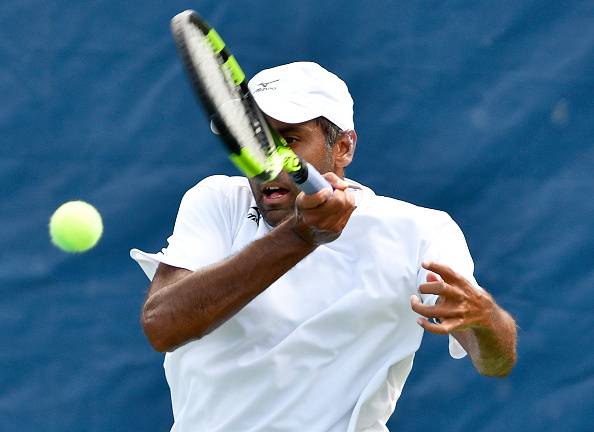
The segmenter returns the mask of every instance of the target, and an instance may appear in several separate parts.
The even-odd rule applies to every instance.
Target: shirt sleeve
[[[461,230],[451,217],[445,213],[441,213],[440,221],[435,228],[429,240],[429,245],[420,261],[434,261],[447,265],[470,281],[477,289],[481,289],[478,285],[474,276],[474,264],[465,239]],[[451,356],[457,359],[465,357],[467,353],[456,339],[451,335],[449,335],[449,351]],[[424,304],[434,305],[438,297],[432,294],[421,294],[421,299]],[[417,281],[419,285],[425,283],[428,271],[420,266]]]
[[[168,245],[159,253],[147,253],[135,248],[130,251],[130,255],[141,267],[149,279],[153,278],[159,263],[162,263],[192,271],[221,260],[228,255],[232,241],[228,206],[226,200],[226,193],[220,179],[210,176],[185,193],[181,201],[172,235],[167,239]]]

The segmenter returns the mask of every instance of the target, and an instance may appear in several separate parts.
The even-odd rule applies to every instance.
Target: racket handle
[[[296,181],[297,186],[306,194],[310,195],[320,191],[325,188],[333,189],[326,179],[309,163],[305,162],[304,164],[305,172],[304,180],[300,183],[301,182]]]

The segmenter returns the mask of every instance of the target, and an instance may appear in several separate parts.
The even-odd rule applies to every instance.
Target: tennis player
[[[164,370],[170,387],[174,419],[172,431],[237,432],[272,431],[311,432],[384,431],[412,367],[415,352],[420,346],[423,330],[449,336],[449,353],[457,359],[468,354],[477,370],[483,375],[508,376],[515,362],[516,329],[514,321],[473,278],[473,263],[461,230],[447,214],[378,195],[369,188],[345,177],[345,170],[352,161],[356,143],[352,99],[345,82],[315,63],[299,62],[261,71],[248,84],[260,107],[294,150],[324,174],[334,189],[307,196],[299,192],[286,175],[266,184],[251,183],[243,177],[212,176],[201,181],[184,195],[168,246],[154,255],[133,248],[131,254],[152,281],[141,316],[145,334],[156,351],[165,352]]]

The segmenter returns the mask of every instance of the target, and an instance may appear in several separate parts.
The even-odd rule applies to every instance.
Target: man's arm
[[[476,369],[483,375],[503,377],[509,375],[516,361],[516,324],[512,317],[498,305],[490,294],[483,290],[477,290],[468,280],[445,265],[434,263],[423,263],[423,267],[433,273],[428,273],[427,282],[418,287],[422,294],[435,294],[440,297],[435,306],[427,306],[420,303],[416,296],[411,297],[412,310],[426,317],[438,318],[440,323],[432,323],[425,319],[419,318],[418,323],[427,331],[438,334],[452,334],[469,354]],[[437,273],[443,280],[438,280]]]
[[[145,334],[154,348],[160,352],[170,351],[189,341],[204,336],[231,317],[317,247],[317,245],[336,239],[342,231],[355,207],[353,199],[346,191],[347,184],[332,174],[326,174],[327,178],[335,189],[331,196],[327,190],[308,196],[300,194],[296,202],[296,214],[282,223],[265,236],[253,242],[238,253],[222,261],[193,272],[161,264],[152,282],[143,308],[141,320]]]

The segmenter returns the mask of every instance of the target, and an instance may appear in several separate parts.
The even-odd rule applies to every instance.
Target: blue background
[[[427,335],[389,427],[399,431],[589,431],[594,420],[594,337],[592,331],[594,272],[594,4],[590,1],[319,1],[125,1],[4,0],[0,6],[0,247],[0,431],[163,431],[172,425],[169,397],[161,366],[162,356],[149,348],[139,325],[139,313],[148,283],[144,275],[128,257],[130,247],[159,251],[170,233],[182,193],[200,179],[214,173],[233,174],[190,91],[169,33],[169,19],[184,8],[196,8],[220,31],[250,77],[262,68],[297,60],[314,60],[337,73],[348,83],[356,103],[357,155],[348,175],[389,196],[448,211],[462,227],[476,262],[476,276],[516,318],[519,325],[519,361],[511,377],[504,380],[479,377],[468,360],[450,360],[443,337]],[[48,218],[58,205],[74,198],[94,203],[104,216],[105,236],[92,252],[68,256],[51,246],[47,233]]]

